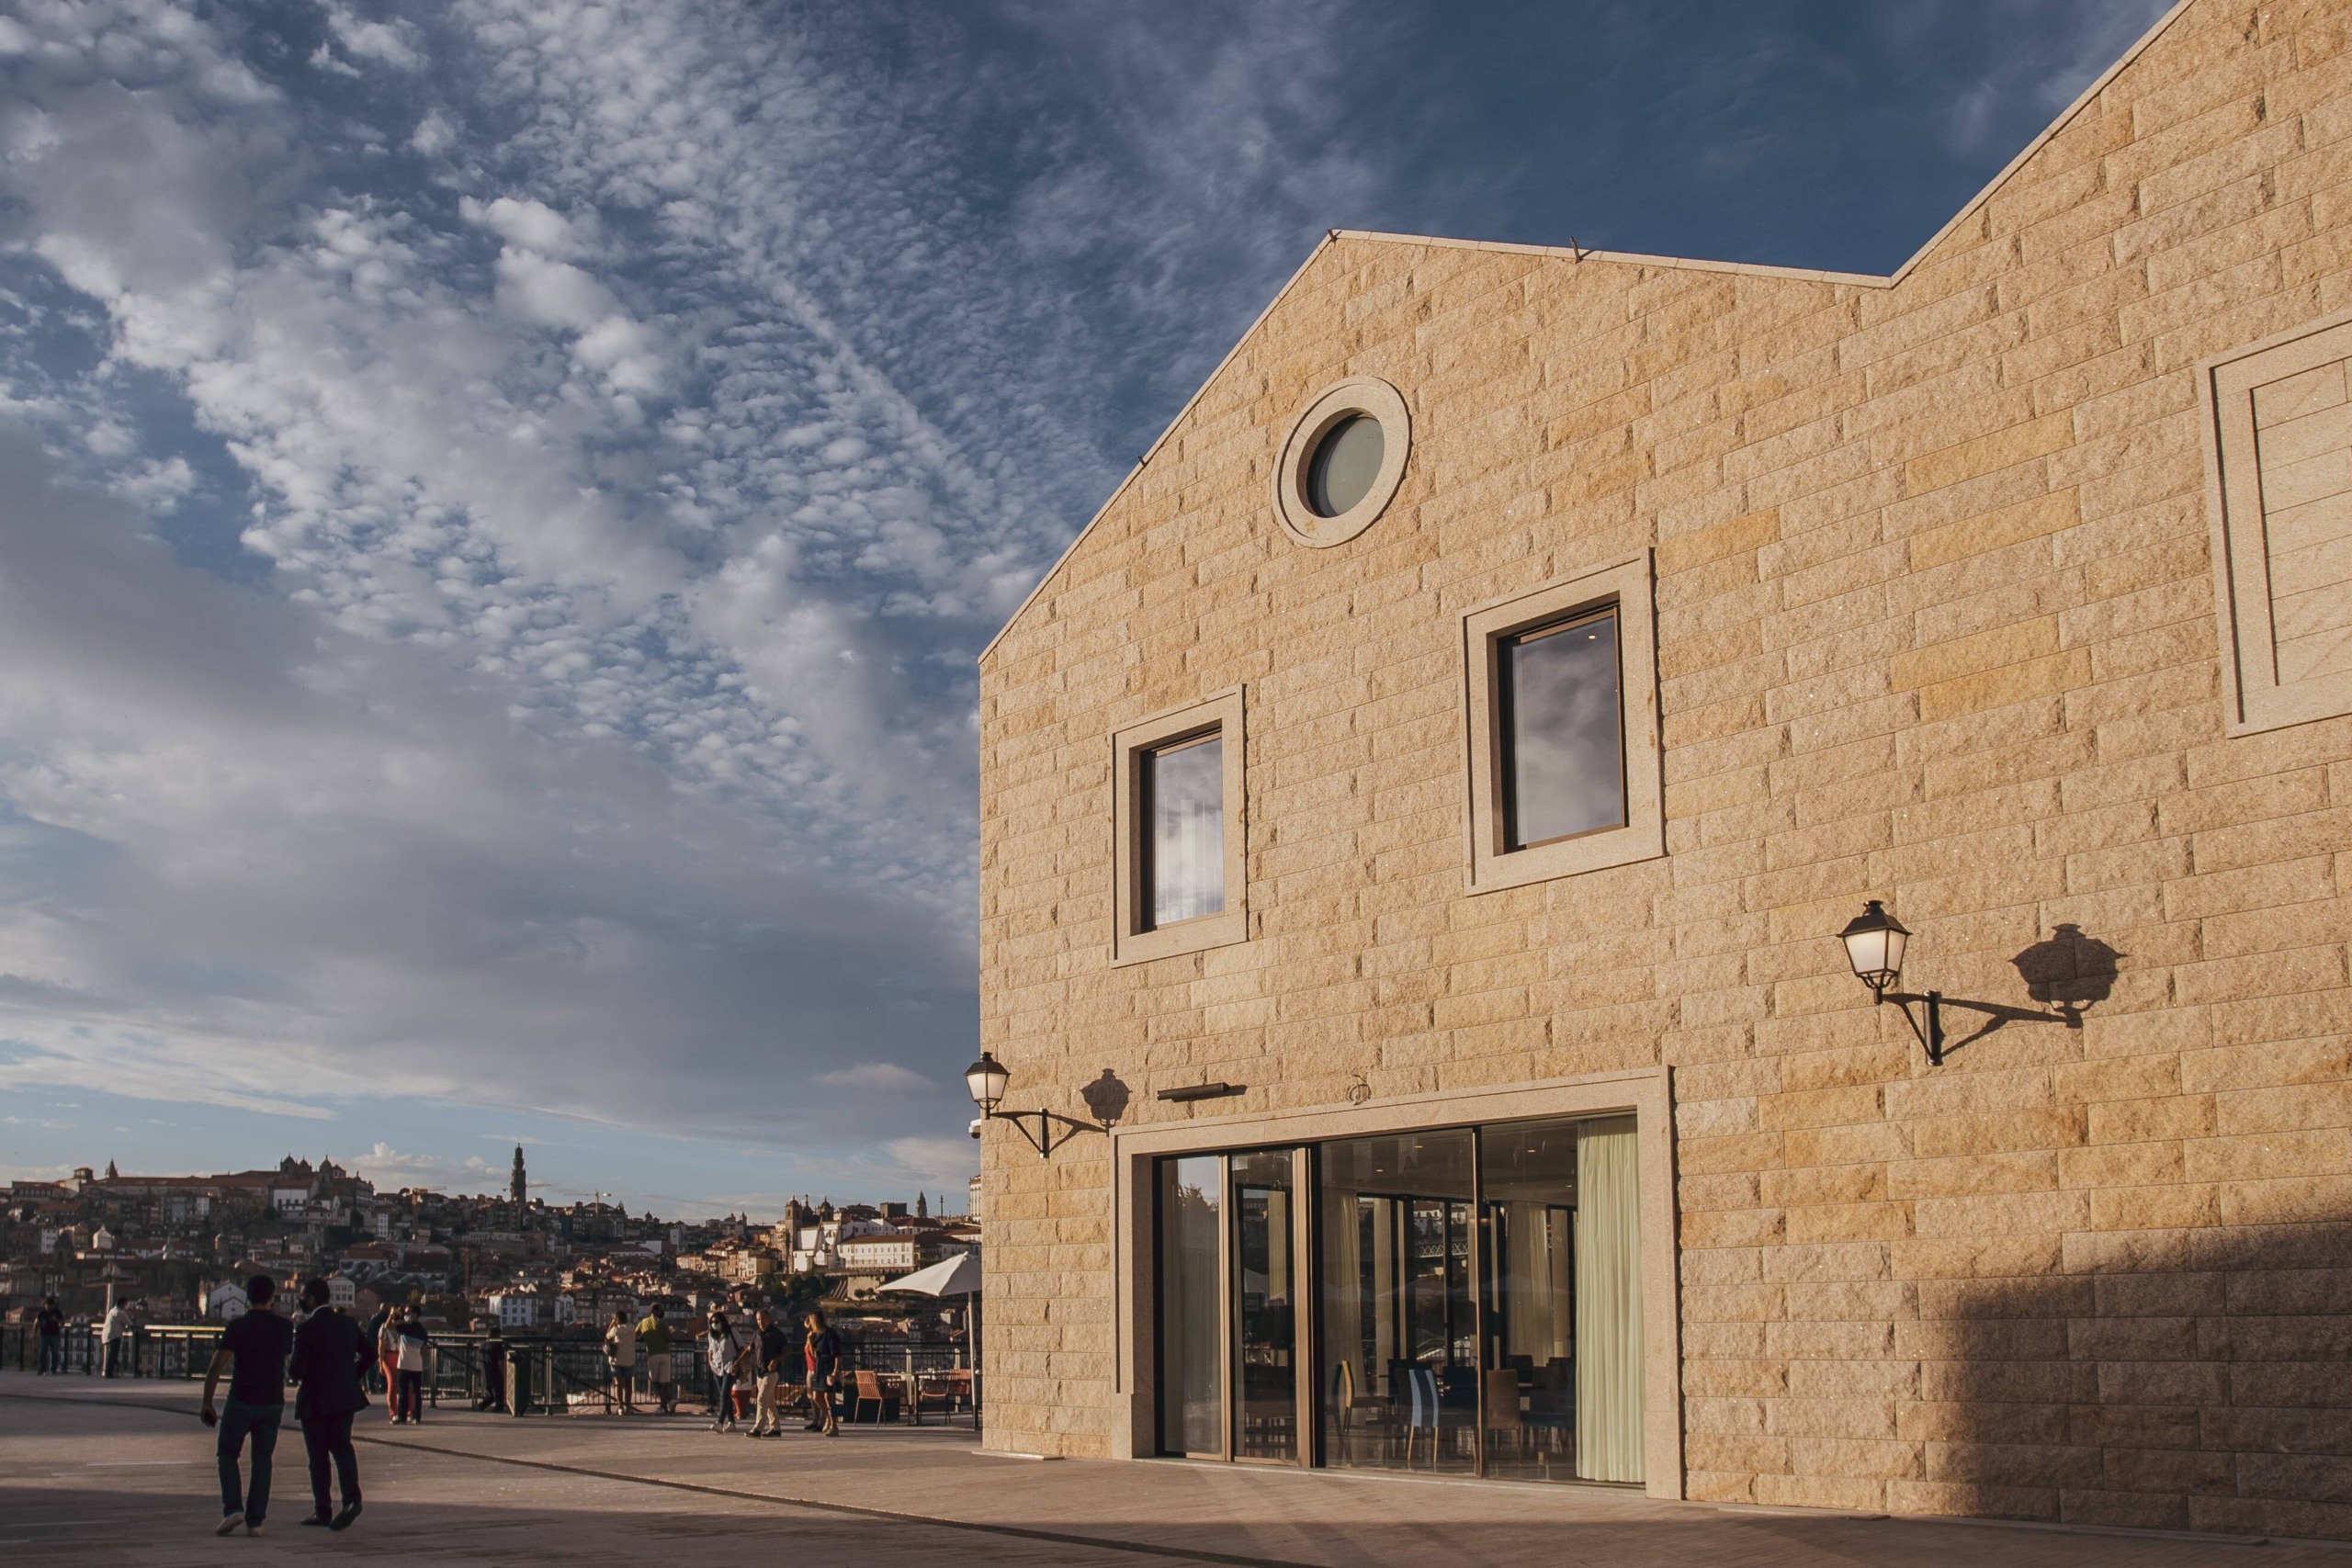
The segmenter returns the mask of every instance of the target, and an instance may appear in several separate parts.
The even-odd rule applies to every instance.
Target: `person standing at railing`
[[[500,1322],[493,1320],[488,1324],[481,1348],[483,1391],[474,1406],[479,1411],[503,1413],[507,1412],[507,1352]]]
[[[62,1375],[64,1371],[63,1346],[64,1316],[53,1295],[45,1297],[36,1315],[36,1326],[39,1344],[37,1375],[54,1372]]]
[[[420,1309],[413,1305],[402,1310],[398,1326],[394,1424],[421,1424],[424,1383],[431,1351],[429,1339],[421,1319]]]
[[[257,1273],[246,1282],[251,1310],[228,1325],[209,1368],[200,1404],[199,1417],[208,1427],[217,1427],[216,1456],[223,1513],[215,1534],[229,1535],[243,1524],[251,1537],[264,1534],[274,1450],[281,1424],[288,1359],[294,1333],[288,1320],[267,1308],[275,1289],[271,1277]],[[239,1462],[248,1438],[253,1445],[250,1490],[241,1487]],[[216,1412],[214,1396],[223,1373],[232,1375],[227,1404]]]
[[[130,1328],[130,1314],[119,1302],[109,1305],[104,1318],[101,1332],[102,1359],[102,1375],[109,1380],[119,1375]]]
[[[388,1397],[388,1413],[393,1423],[398,1424],[401,1419],[397,1381],[401,1309],[395,1306],[385,1310],[375,1337],[375,1342],[383,1386]]]
[[[637,1357],[637,1336],[635,1328],[623,1310],[616,1309],[605,1334],[604,1343],[608,1363],[612,1393],[625,1414],[634,1415],[634,1372]]]
[[[636,1337],[646,1364],[650,1395],[660,1414],[674,1414],[675,1403],[674,1367],[672,1358],[673,1337],[662,1314],[662,1305],[657,1302],[650,1305],[644,1318],[636,1325]]]
[[[712,1432],[733,1431],[737,1426],[733,1399],[738,1373],[738,1362],[744,1354],[746,1341],[721,1307],[713,1308],[707,1325],[705,1348],[713,1393]]]
[[[300,1386],[295,1413],[303,1429],[314,1511],[301,1524],[340,1531],[349,1527],[362,1510],[356,1451],[350,1436],[354,1416],[368,1403],[360,1382],[373,1350],[358,1325],[331,1305],[331,1291],[324,1278],[314,1277],[306,1281],[301,1294],[309,1311],[294,1336],[289,1372]],[[331,1462],[344,1504],[335,1510],[330,1485]]]

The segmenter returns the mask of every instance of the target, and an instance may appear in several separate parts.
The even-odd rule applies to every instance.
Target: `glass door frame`
[[[1488,1223],[1484,1204],[1481,1123],[1442,1123],[1408,1131],[1438,1133],[1466,1132],[1470,1139],[1470,1182],[1467,1271],[1475,1396],[1473,1427],[1476,1479],[1486,1477],[1486,1380],[1484,1376],[1487,1331],[1487,1277]],[[1310,1364],[1314,1376],[1301,1378],[1302,1402],[1309,1407],[1313,1468],[1329,1468],[1329,1441],[1320,1398],[1321,1363],[1319,1359],[1324,1309],[1325,1258],[1320,1221],[1322,1150],[1324,1144],[1344,1140],[1326,1138],[1300,1146],[1314,1184],[1311,1201],[1300,1209],[1315,1211],[1307,1224],[1314,1301],[1312,1347],[1318,1358]]]
[[[1155,1250],[1154,1286],[1153,1383],[1161,1405],[1171,1394],[1167,1373],[1166,1281],[1158,1254],[1166,1224],[1164,1190],[1159,1175],[1162,1164],[1181,1158],[1208,1156],[1216,1159],[1219,1235],[1216,1295],[1218,1300],[1219,1441],[1216,1450],[1171,1451],[1157,1440],[1154,1450],[1161,1457],[1291,1468],[1311,1468],[1320,1463],[1318,1414],[1310,1371],[1318,1338],[1319,1311],[1298,1298],[1310,1293],[1301,1282],[1314,1280],[1320,1260],[1307,1216],[1314,1203],[1306,1186],[1315,1174],[1312,1145],[1272,1144],[1158,1156],[1151,1160],[1151,1245]],[[1287,1460],[1242,1456],[1236,1436],[1240,1423],[1241,1351],[1235,1325],[1238,1309],[1238,1231],[1242,1220],[1231,1172],[1237,1157],[1270,1153],[1286,1154],[1289,1159],[1289,1237],[1294,1281],[1292,1363],[1295,1398],[1293,1456]],[[1164,1416],[1154,1411],[1154,1432],[1165,1434]]]

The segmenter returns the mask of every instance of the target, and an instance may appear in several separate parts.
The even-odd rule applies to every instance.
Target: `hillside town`
[[[367,1316],[381,1306],[413,1306],[435,1328],[593,1339],[616,1312],[700,1320],[715,1307],[823,1304],[854,1338],[923,1344],[961,1338],[956,1314],[881,1292],[886,1282],[981,1245],[975,1189],[961,1214],[947,1214],[944,1195],[869,1204],[795,1198],[773,1219],[671,1220],[594,1199],[559,1206],[533,1195],[519,1145],[504,1194],[461,1195],[413,1187],[388,1192],[334,1161],[284,1157],[276,1168],[198,1176],[141,1176],[83,1167],[63,1181],[16,1180],[7,1185],[0,1234],[0,1315],[16,1324],[51,1297],[70,1318],[90,1322],[119,1307],[145,1325],[215,1322],[242,1301],[240,1281],[258,1273],[287,1281],[323,1275],[337,1304]]]

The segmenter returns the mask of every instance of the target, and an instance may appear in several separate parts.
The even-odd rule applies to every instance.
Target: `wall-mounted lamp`
[[[1001,1120],[1012,1123],[1044,1157],[1080,1132],[1105,1132],[1104,1127],[1041,1110],[1024,1111],[998,1110],[1012,1077],[1009,1070],[987,1051],[964,1074],[971,1097],[982,1114],[970,1127],[977,1139],[983,1121]]]
[[[1943,1064],[1944,1037],[1940,1019],[1941,993],[1931,990],[1921,995],[1889,991],[1899,981],[1909,931],[1884,909],[1881,900],[1871,899],[1863,911],[1839,932],[1855,976],[1871,989],[1874,1005],[1894,1000],[1933,1066]],[[1912,1011],[1913,1002],[1923,1003],[1925,1028]]]

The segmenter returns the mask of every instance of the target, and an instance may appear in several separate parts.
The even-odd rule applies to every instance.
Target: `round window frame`
[[[1403,395],[1390,383],[1374,377],[1353,377],[1322,389],[1295,419],[1284,440],[1273,475],[1274,508],[1282,529],[1295,544],[1313,548],[1331,547],[1359,536],[1386,510],[1401,485],[1410,446],[1410,415]],[[1327,517],[1316,512],[1308,496],[1311,465],[1322,440],[1343,421],[1358,414],[1375,420],[1383,440],[1382,464],[1364,495],[1345,513]]]

